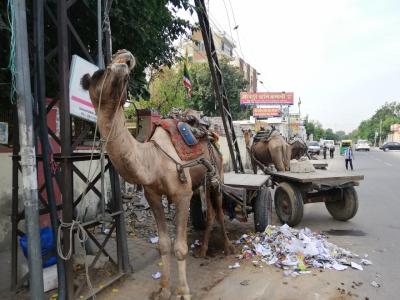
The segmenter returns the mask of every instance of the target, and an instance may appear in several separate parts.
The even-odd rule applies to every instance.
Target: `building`
[[[392,124],[390,127],[390,132],[387,137],[387,141],[394,142],[400,142],[400,124]]]
[[[257,70],[249,64],[242,58],[235,55],[234,50],[236,47],[235,43],[230,39],[226,33],[213,30],[214,42],[217,54],[220,58],[226,58],[230,60],[232,65],[237,66],[248,83],[248,92],[257,92]],[[181,47],[182,54],[187,55],[189,61],[195,63],[202,63],[207,62],[207,56],[205,50],[205,46],[200,29],[192,33],[191,39],[182,42]]]

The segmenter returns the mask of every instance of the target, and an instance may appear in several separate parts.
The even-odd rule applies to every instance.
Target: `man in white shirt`
[[[353,166],[352,162],[353,158],[353,151],[351,147],[347,147],[349,148],[346,148],[344,155],[345,159],[345,162],[346,170],[348,170],[348,165],[350,162],[350,166],[351,170],[353,170]]]

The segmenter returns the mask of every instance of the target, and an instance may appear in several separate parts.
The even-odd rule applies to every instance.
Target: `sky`
[[[301,97],[301,115],[308,114],[310,119],[320,121],[324,128],[331,128],[336,131],[341,130],[348,132],[356,128],[361,121],[371,117],[378,108],[388,101],[400,101],[400,0],[337,0],[333,1],[317,0],[206,0],[212,24],[232,36],[237,45],[236,52],[261,73],[258,78],[265,84],[258,84],[259,91],[285,92],[294,92],[296,101]],[[238,24],[237,34],[232,28]],[[291,111],[299,111],[296,104]]]

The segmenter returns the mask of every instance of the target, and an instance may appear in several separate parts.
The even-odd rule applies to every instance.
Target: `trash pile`
[[[327,241],[325,235],[312,232],[308,227],[300,230],[292,228],[286,224],[279,227],[270,225],[266,228],[264,232],[251,235],[244,234],[235,244],[242,245],[241,254],[236,258],[243,259],[252,259],[253,265],[262,267],[262,263],[269,265],[273,265],[284,270],[284,276],[291,276],[295,277],[302,274],[311,274],[310,268],[332,269],[340,271],[347,269],[349,267],[359,270],[363,270],[363,266],[373,264],[367,259],[367,255],[363,258],[349,251],[339,247]]]

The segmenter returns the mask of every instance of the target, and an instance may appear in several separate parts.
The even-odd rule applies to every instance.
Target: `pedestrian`
[[[331,144],[330,147],[329,152],[330,150],[330,157],[331,159],[334,158],[334,154],[335,148],[334,144]]]
[[[326,159],[327,149],[328,148],[326,143],[324,143],[323,146],[323,158]]]
[[[353,163],[352,165],[353,157],[353,151],[351,147],[347,147],[344,154],[345,160],[346,171],[347,169],[348,171],[348,165],[350,162],[350,167],[352,171],[353,169]]]

